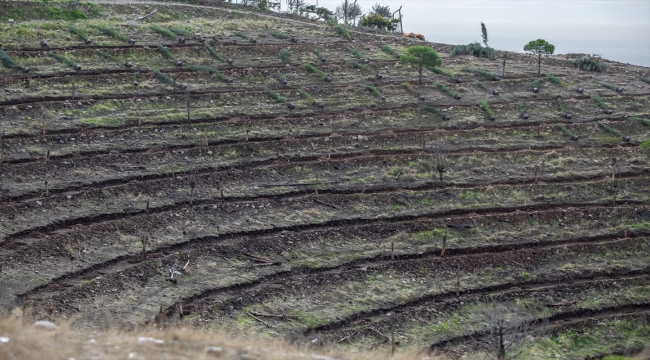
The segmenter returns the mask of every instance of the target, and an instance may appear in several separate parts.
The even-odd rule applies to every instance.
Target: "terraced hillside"
[[[0,132],[0,303],[25,307],[38,319],[66,319],[79,326],[192,326],[246,334],[259,333],[358,351],[382,347],[390,354],[393,332],[398,351],[419,349],[454,358],[491,349],[481,309],[499,303],[534,325],[545,318],[545,333],[522,342],[522,358],[580,358],[639,350],[650,336],[650,69],[607,61],[605,73],[580,72],[564,57],[545,58],[539,80],[534,56],[510,54],[503,74],[501,52],[494,61],[464,56],[450,57],[451,46],[426,42],[442,56],[442,70],[426,72],[423,86],[417,85],[417,74],[394,55],[422,42],[396,36],[351,31],[349,39],[322,23],[233,8],[148,2],[137,5],[11,2],[0,13],[4,67],[0,69]]]

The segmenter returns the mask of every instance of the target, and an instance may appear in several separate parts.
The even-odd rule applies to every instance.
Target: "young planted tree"
[[[400,57],[401,61],[410,65],[417,69],[419,74],[419,84],[422,85],[422,70],[426,68],[435,67],[440,66],[442,62],[437,52],[426,46],[412,46],[407,49],[405,54]]]
[[[537,77],[539,77],[541,72],[541,59],[542,55],[546,56],[553,55],[555,48],[555,46],[549,43],[543,39],[537,39],[530,42],[524,46],[524,51],[525,51],[538,56],[538,72]]]
[[[486,48],[488,48],[488,36],[486,27],[484,23],[482,22],[481,21],[481,26],[482,36],[483,42]]]

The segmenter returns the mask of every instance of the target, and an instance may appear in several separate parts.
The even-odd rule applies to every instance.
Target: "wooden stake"
[[[223,189],[220,190],[221,196],[221,209],[223,209],[224,199]]]
[[[391,260],[394,260],[394,242],[391,241]]]
[[[74,102],[75,98],[75,84],[73,81],[72,86],[72,99]]]
[[[4,144],[3,145],[5,134],[5,129],[3,128],[2,132],[0,135],[0,163],[2,163],[3,152]]]
[[[328,160],[332,159],[331,158],[331,153],[332,147],[330,144],[328,152]]]
[[[50,155],[50,150],[47,150],[45,161],[47,163],[49,161]]]
[[[45,136],[46,132],[45,128],[46,124],[44,120],[42,123],[42,135]]]
[[[45,173],[44,187],[45,185],[45,197],[49,197],[48,181],[47,170]]]
[[[319,177],[317,172],[316,177],[315,193],[316,199],[318,196],[319,181]]]
[[[190,93],[188,89],[187,96],[187,119],[189,125],[191,123],[190,114]]]
[[[150,206],[150,202],[151,201],[147,200],[146,205],[145,213],[148,213],[149,211]]]
[[[395,342],[394,329],[394,325],[392,321],[390,322],[391,326],[391,356],[394,356],[395,350]]]
[[[443,257],[444,259],[446,247],[447,234],[448,230],[446,229],[445,228],[445,233],[443,237],[443,241],[441,253],[441,257]]]
[[[190,184],[191,189],[190,200],[190,207],[193,203],[194,192],[196,184],[193,180]]]
[[[457,276],[456,293],[457,297],[459,297],[460,293],[460,272],[457,270],[458,271]]]
[[[505,77],[505,73],[506,61],[508,53],[509,52],[505,52],[503,62],[503,64],[502,79],[506,78]]]
[[[140,235],[140,239],[142,246],[142,255],[143,259],[147,260],[147,253],[146,249],[148,242],[148,234],[142,234]]]

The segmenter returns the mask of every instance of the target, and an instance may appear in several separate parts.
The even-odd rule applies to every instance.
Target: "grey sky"
[[[457,44],[466,44],[473,41],[480,41],[480,21],[486,22],[491,46],[501,50],[521,51],[527,41],[539,38],[543,38],[556,45],[556,53],[579,52],[603,54],[608,59],[650,66],[650,0],[447,0],[357,0],[364,13],[368,12],[374,4],[378,2],[395,10],[401,5],[404,18],[404,31],[422,33],[431,41]],[[333,10],[343,0],[319,0],[318,4]]]

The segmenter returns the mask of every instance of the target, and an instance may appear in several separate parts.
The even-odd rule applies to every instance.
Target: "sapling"
[[[5,129],[3,128],[2,132],[0,135],[0,163],[2,163],[3,159],[4,145]]]
[[[46,169],[44,177],[45,196],[45,197],[49,197],[48,179],[48,174]]]
[[[445,229],[445,232],[443,236],[442,245],[441,255],[440,256],[444,258],[445,256],[446,244],[448,233],[448,229]]]
[[[444,187],[443,175],[445,171],[446,172],[447,172],[448,162],[446,156],[445,156],[439,152],[437,153],[436,154],[436,171],[438,172],[441,185]]]
[[[537,183],[538,179],[538,172],[541,167],[545,162],[545,160],[542,160],[534,166],[534,182]]]
[[[193,203],[194,197],[194,192],[196,185],[196,183],[193,179],[190,183],[190,207]]]
[[[148,240],[149,242],[148,234],[141,234],[140,236],[140,240],[142,247],[142,257],[145,261],[147,258],[147,250]]]
[[[461,270],[457,269],[457,274],[456,291],[456,296],[459,297],[460,295],[460,271]]]

